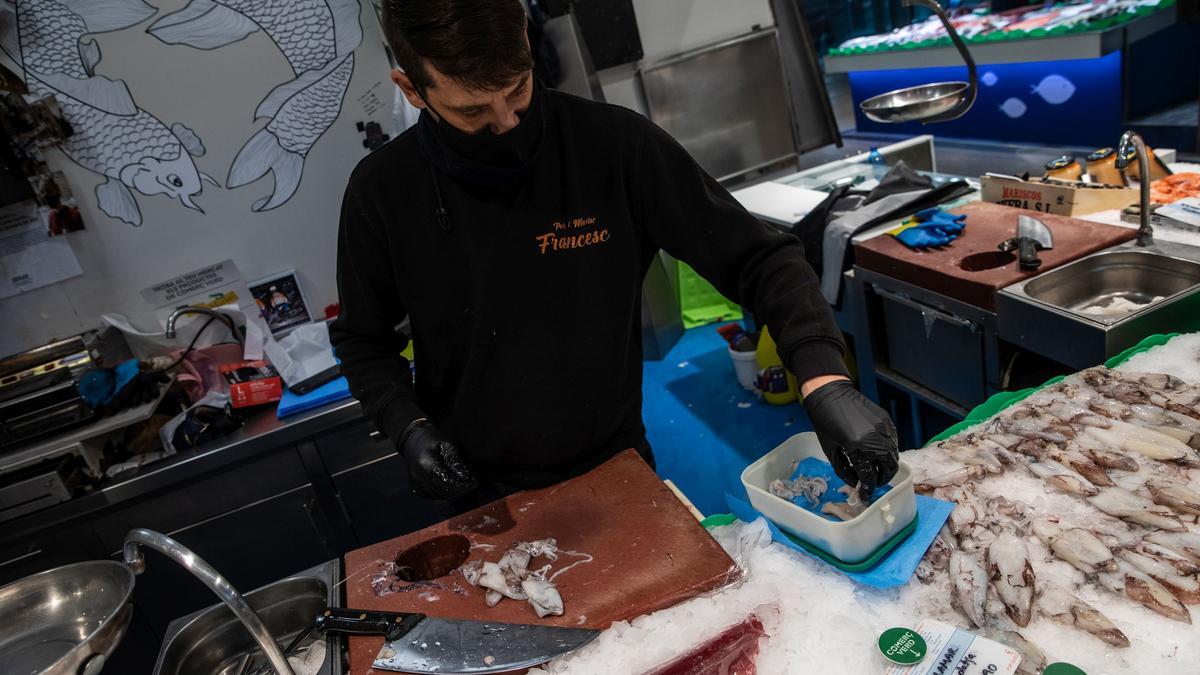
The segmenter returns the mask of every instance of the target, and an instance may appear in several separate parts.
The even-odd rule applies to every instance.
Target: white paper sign
[[[49,236],[43,209],[39,209],[34,202],[29,201],[0,208],[0,298],[5,298],[83,274],[82,270],[68,240],[68,235]]]
[[[891,665],[884,670],[884,675],[1014,675],[1021,659],[1019,652],[1001,644],[935,620],[925,620],[915,629],[926,641],[928,656],[919,663],[911,666]]]

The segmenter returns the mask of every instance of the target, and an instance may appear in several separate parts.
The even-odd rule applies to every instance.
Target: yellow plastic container
[[[786,405],[796,402],[798,398],[798,387],[794,376],[787,371],[777,351],[776,345],[767,328],[764,326],[756,349],[756,358],[759,370],[758,385],[767,403],[778,405]]]

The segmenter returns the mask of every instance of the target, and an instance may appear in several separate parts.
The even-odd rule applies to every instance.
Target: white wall
[[[289,202],[270,212],[253,213],[250,205],[273,191],[270,176],[233,191],[208,185],[195,200],[207,213],[192,211],[162,195],[151,197],[136,194],[145,222],[138,228],[108,217],[96,207],[93,189],[104,179],[52,151],[52,167],[63,169],[79,204],[88,229],[69,235],[84,272],[83,276],[0,301],[0,356],[94,327],[100,313],[123,313],[148,330],[156,325],[139,292],[151,284],[204,265],[232,257],[247,280],[295,267],[315,312],[336,301],[335,260],[338,213],[345,182],[352,168],[366,153],[354,123],[374,119],[388,129],[393,93],[378,22],[368,0],[362,1],[363,42],[355,53],[355,70],[339,117],[309,153],[299,191]],[[167,124],[180,121],[195,131],[208,149],[195,163],[224,184],[232,160],[243,143],[267,121],[252,119],[257,103],[276,86],[294,78],[278,48],[260,31],[241,41],[209,51],[164,44],[144,31],[156,18],[187,5],[184,0],[150,0],[160,10],[155,17],[129,29],[97,36],[103,58],[96,73],[125,80],[137,104]],[[368,117],[360,100],[375,93],[383,106]]]
[[[769,0],[633,0],[634,8],[644,52],[643,62],[647,64],[681,53],[748,33],[755,27],[767,27],[775,25]],[[640,82],[636,74],[636,64],[625,64],[598,73],[607,101],[647,114]]]

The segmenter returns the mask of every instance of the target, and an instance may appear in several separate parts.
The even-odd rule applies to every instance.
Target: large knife
[[[318,632],[354,635],[381,635],[387,640],[373,663],[373,668],[410,673],[437,673],[441,675],[470,675],[505,672],[533,667],[576,649],[591,641],[600,631],[591,629],[436,618],[417,613],[400,613],[328,608],[315,619]]]
[[[1004,252],[1018,251],[1019,265],[1020,269],[1026,271],[1035,270],[1041,266],[1041,261],[1037,254],[1039,250],[1053,249],[1053,235],[1045,223],[1031,216],[1020,214],[1018,218],[1017,236],[1013,238],[1000,243],[998,248]]]

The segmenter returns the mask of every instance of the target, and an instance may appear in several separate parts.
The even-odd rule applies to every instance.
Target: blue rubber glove
[[[915,220],[924,225],[935,227],[946,234],[960,235],[965,227],[966,214],[954,215],[938,207],[934,207],[917,212],[914,216]]]
[[[919,249],[944,246],[952,241],[955,237],[943,233],[934,228],[928,228],[917,224],[894,235],[896,239],[910,248]]]
[[[89,371],[82,376],[77,385],[78,390],[87,405],[101,415],[113,414],[127,408],[155,400],[159,392],[159,385],[169,382],[169,377],[164,373],[153,371],[142,371],[140,362],[135,359],[130,359],[111,369],[101,369]]]

